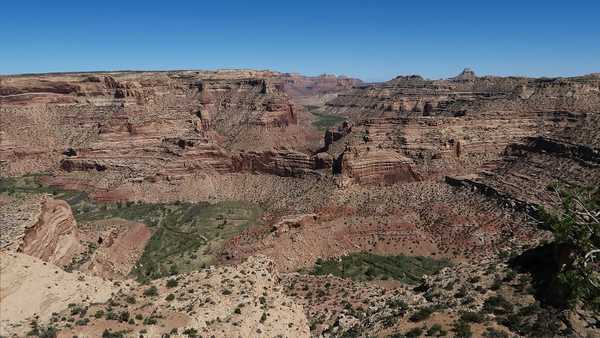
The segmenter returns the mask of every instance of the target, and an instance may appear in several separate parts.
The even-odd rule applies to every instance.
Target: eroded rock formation
[[[94,275],[112,279],[124,279],[128,277],[132,269],[142,255],[143,251],[153,232],[145,224],[116,219],[103,221],[111,224],[113,228],[103,231],[88,231],[85,236],[96,248],[89,258],[82,264],[79,270],[88,272]]]
[[[562,140],[544,137],[532,137],[526,139],[522,142],[511,144],[507,149],[502,159],[496,166],[473,175],[447,178],[447,182],[453,185],[463,186],[496,199],[502,204],[512,208],[528,212],[535,212],[537,206],[556,207],[560,206],[560,200],[553,187],[557,185],[564,187],[577,187],[596,186],[600,185],[600,150],[586,145],[570,143]]]
[[[177,176],[201,173],[215,173],[232,172],[240,166],[233,166],[232,159],[241,151],[261,152],[291,146],[306,153],[318,143],[318,134],[306,126],[309,122],[302,108],[293,103],[283,89],[284,74],[264,71],[226,71],[204,72],[182,71],[152,73],[60,74],[52,75],[4,77],[0,89],[0,112],[2,125],[0,139],[1,169],[3,175],[13,175],[61,168],[67,171],[116,171],[127,177]]]
[[[77,226],[69,205],[67,202],[50,198],[46,198],[42,203],[40,214],[36,223],[26,230],[18,251],[54,264],[64,266],[70,263],[75,256],[81,252],[83,248],[80,242]]]
[[[542,79],[487,77],[476,77],[472,71],[467,70],[459,76],[448,80],[427,80],[417,76],[400,77],[382,84],[368,85],[339,96],[327,104],[330,112],[346,116],[354,120],[351,133],[327,132],[325,143],[327,148],[340,164],[339,171],[347,181],[377,183],[386,183],[477,172],[485,164],[497,159],[508,145],[523,138],[537,135],[572,134],[579,128],[593,129],[590,125],[597,125],[597,112],[600,107],[600,81],[591,76],[585,77],[557,79]],[[341,145],[331,147],[333,135]],[[597,137],[596,132],[585,133]],[[598,143],[597,139],[588,142]]]

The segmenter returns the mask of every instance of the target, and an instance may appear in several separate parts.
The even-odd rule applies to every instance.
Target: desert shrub
[[[72,316],[79,315],[84,316],[87,311],[88,310],[79,306],[74,306],[72,307],[70,312]]]
[[[564,314],[562,310],[550,306],[546,308],[535,307],[525,310],[525,313],[531,313],[531,315],[524,315],[519,311],[516,313],[512,313],[504,317],[497,317],[498,323],[507,327],[513,332],[517,333],[521,336],[531,337],[532,336],[538,337],[569,336],[573,333],[567,329],[566,331],[561,328],[562,322],[564,319]]]
[[[322,297],[324,297],[327,293],[322,289],[317,289],[316,294],[317,292],[317,296],[321,298]]]
[[[103,331],[102,338],[123,338],[125,337],[125,333],[123,331],[119,331],[113,332],[109,329],[106,329]]]
[[[51,326],[41,327],[40,330],[39,337],[42,338],[53,338],[57,337],[58,333],[58,331],[55,327]]]
[[[513,311],[514,306],[503,297],[500,294],[495,296],[491,296],[484,301],[483,308],[484,313],[491,313],[499,315],[510,313]]]
[[[412,328],[412,329],[406,332],[405,337],[410,338],[414,338],[422,336],[423,330],[422,328],[415,327],[417,328]]]
[[[526,319],[516,314],[512,313],[505,317],[500,317],[499,316],[498,321],[500,324],[505,326],[514,332],[519,332],[521,333],[525,331],[528,331]]]
[[[119,315],[119,320],[122,322],[128,322],[130,318],[130,313],[127,311],[122,311]]]
[[[188,328],[183,331],[182,334],[187,335],[189,337],[197,337],[198,335],[198,333],[196,329],[194,328]]]
[[[146,317],[143,322],[144,325],[153,325],[157,324],[157,319],[151,316],[150,317]]]
[[[386,328],[392,327],[393,326],[397,323],[398,319],[398,317],[397,316],[392,314],[393,315],[385,316],[382,320],[382,325]]]
[[[36,336],[42,338],[56,338],[58,334],[58,330],[53,326],[39,326],[37,322],[38,321],[32,321],[30,325],[31,325],[32,330],[26,335],[29,336]]]
[[[481,279],[480,276],[472,276],[474,277],[470,277],[468,281],[473,284],[480,282]]]
[[[466,311],[461,314],[460,319],[461,320],[470,323],[481,323],[485,321],[485,317],[482,313],[478,312]]]
[[[526,317],[526,316],[530,316],[540,311],[541,309],[539,305],[540,304],[534,303],[523,307],[518,310],[518,315]]]
[[[174,293],[173,295],[172,293],[168,295],[168,296],[164,299],[168,301],[173,301],[175,298]]]
[[[118,320],[119,318],[117,314],[112,311],[107,311],[106,314],[106,319],[109,320]]]
[[[502,331],[500,331],[490,327],[487,327],[485,332],[483,334],[484,337],[489,338],[509,338],[509,335],[506,333]]]
[[[426,307],[419,309],[417,312],[413,313],[409,319],[413,322],[418,322],[426,319],[429,318],[434,311],[435,310],[431,307]]]
[[[510,282],[516,277],[516,273],[514,271],[510,270],[502,280],[505,282]]]
[[[157,296],[158,294],[158,288],[157,290],[156,286],[152,286],[144,290],[143,294],[146,296]]]
[[[451,290],[453,289],[455,284],[456,284],[456,280],[453,280],[443,287],[444,290]]]
[[[502,285],[502,278],[501,280],[500,276],[496,275],[494,279],[493,283],[490,288],[490,289],[494,291],[499,290]]]
[[[166,287],[168,288],[172,288],[178,286],[178,281],[174,278],[170,278],[172,279],[168,279],[166,283]]]
[[[389,335],[385,338],[405,338],[405,335],[400,333],[395,333],[393,334]]]
[[[409,307],[408,306],[405,302],[400,299],[396,299],[398,298],[394,299],[389,299],[386,301],[386,305],[391,308],[394,309],[400,309],[405,310]]]
[[[464,286],[460,288],[454,295],[455,298],[462,298],[466,296],[467,294],[467,290]]]
[[[427,330],[426,335],[427,336],[443,336],[447,333],[441,328],[443,327],[439,324],[434,324]]]
[[[454,336],[457,338],[469,338],[473,336],[470,325],[466,322],[462,320],[458,320],[454,322],[452,330],[455,334]]]
[[[78,320],[74,323],[79,326],[84,326],[88,324],[89,323],[89,319],[87,318],[83,318]]]

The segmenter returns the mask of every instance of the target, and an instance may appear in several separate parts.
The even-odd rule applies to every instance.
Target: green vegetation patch
[[[18,197],[22,195],[33,194],[40,194],[44,193],[53,194],[56,198],[65,200],[72,204],[71,201],[75,204],[87,198],[87,194],[83,192],[73,191],[69,191],[58,188],[45,185],[40,182],[40,178],[43,174],[32,174],[27,176],[15,177],[0,178],[0,193],[6,194],[10,196]]]
[[[318,260],[316,265],[310,273],[316,275],[325,275],[330,274],[345,278],[362,281],[393,279],[408,284],[418,284],[422,282],[422,275],[430,275],[435,273],[444,267],[451,266],[448,260],[439,260],[428,257],[418,256],[384,256],[367,253],[354,253],[343,257],[335,258],[325,261]]]
[[[333,115],[315,112],[316,111],[311,111],[311,113],[315,118],[312,124],[314,127],[322,131],[332,127],[343,122],[345,118],[337,115]]]
[[[263,210],[252,203],[229,201],[212,204],[206,202],[196,203],[179,202],[169,203],[147,203],[135,202],[97,203],[83,192],[67,191],[45,185],[40,182],[38,174],[16,178],[0,179],[0,193],[5,193],[10,195],[21,194],[49,193],[68,202],[78,223],[83,224],[102,220],[118,218],[143,223],[152,228],[154,232],[139,261],[131,272],[140,282],[184,272],[193,271],[214,263],[224,242],[235,236],[249,226],[258,222]],[[73,262],[75,268],[78,262]]]
[[[133,271],[134,275],[140,280],[153,279],[184,272],[195,270],[214,263],[216,257],[224,242],[238,234],[244,229],[253,224],[257,223],[262,211],[259,208],[246,203],[236,202],[222,202],[213,205],[207,204],[201,204],[181,203],[175,206],[171,205],[163,205],[155,207],[162,213],[157,229],[146,246],[143,254]]]

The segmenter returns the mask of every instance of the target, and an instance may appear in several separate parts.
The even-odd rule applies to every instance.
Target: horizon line
[[[103,70],[83,70],[61,71],[35,72],[13,73],[0,73],[0,77],[42,76],[61,75],[91,74],[114,73],[158,73],[181,72],[208,72],[231,71],[244,71],[267,72],[279,73],[283,75],[297,75],[309,77],[332,76],[360,80],[365,83],[374,83],[390,81],[399,77],[419,76],[426,80],[436,81],[437,80],[448,80],[461,74],[461,72],[454,76],[434,78],[429,78],[417,73],[407,73],[394,76],[386,80],[369,81],[359,77],[349,75],[323,72],[317,75],[312,75],[296,71],[283,71],[272,69],[246,68],[224,67],[226,68],[184,68],[162,69],[125,69]],[[476,77],[480,78],[491,77],[521,78],[542,79],[550,79],[573,78],[591,76],[600,76],[600,71],[584,72],[586,73],[555,76],[539,76],[516,74],[490,74],[480,75],[475,72]],[[465,67],[463,71],[468,69],[473,70],[473,68]]]

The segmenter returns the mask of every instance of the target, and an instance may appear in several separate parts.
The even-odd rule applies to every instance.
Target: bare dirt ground
[[[30,321],[36,318],[42,322],[48,321],[53,313],[62,311],[71,303],[78,303],[87,304],[107,301],[118,288],[108,281],[82,273],[67,273],[59,267],[24,254],[0,252],[0,334],[8,336],[12,332],[22,335],[29,331]]]

